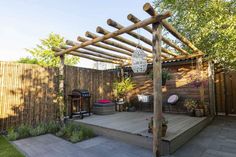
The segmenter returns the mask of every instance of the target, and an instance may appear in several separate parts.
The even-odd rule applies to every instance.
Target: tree
[[[53,47],[58,47],[61,45],[65,44],[64,40],[63,36],[62,38],[59,34],[50,33],[48,37],[45,39],[41,39],[39,45],[36,45],[36,47],[32,49],[25,49],[34,57],[30,58],[28,57],[19,59],[21,60],[18,61],[22,63],[38,64],[44,66],[59,66],[60,62],[60,58],[54,56],[55,52],[50,49]],[[65,58],[65,64],[70,65],[74,65],[78,63],[80,58],[66,55]]]
[[[160,13],[166,10],[170,10],[173,14],[173,15],[169,20],[175,27],[178,31],[189,39],[194,45],[207,54],[208,58],[213,59],[222,64],[230,68],[236,68],[236,43],[235,45],[236,37],[236,0],[155,0],[154,5],[158,12]]]
[[[34,64],[39,64],[37,59],[36,58],[24,57],[22,58],[20,58],[18,62],[21,63]]]

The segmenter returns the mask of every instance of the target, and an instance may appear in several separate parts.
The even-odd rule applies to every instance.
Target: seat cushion
[[[169,104],[175,104],[179,99],[178,95],[174,94],[170,96],[169,97],[167,101]]]

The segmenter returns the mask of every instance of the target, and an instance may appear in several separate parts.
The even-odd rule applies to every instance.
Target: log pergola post
[[[162,120],[162,74],[161,53],[161,34],[162,28],[160,23],[155,23],[152,25],[153,29],[153,89],[154,99],[154,103],[153,128],[153,156],[156,157],[160,157],[161,153],[160,154],[161,148],[161,140]]]
[[[65,56],[63,55],[61,55],[60,58],[59,74],[59,91],[58,96],[59,110],[60,120],[63,124],[64,120],[64,108],[65,104],[64,97],[65,96],[64,91],[64,77],[65,63],[64,65]]]

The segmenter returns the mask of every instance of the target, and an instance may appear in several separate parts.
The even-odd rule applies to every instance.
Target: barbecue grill
[[[67,95],[71,98],[70,117],[71,119],[73,116],[74,115],[80,115],[78,116],[82,119],[83,118],[85,114],[90,116],[91,112],[91,110],[90,99],[91,95],[89,91],[85,89],[76,89],[72,90],[71,94]],[[73,107],[76,106],[76,112],[73,112]]]

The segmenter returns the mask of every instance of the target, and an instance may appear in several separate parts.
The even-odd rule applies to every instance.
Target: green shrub
[[[42,135],[46,133],[47,133],[47,125],[43,123],[38,124],[35,128],[31,128],[30,131],[30,135],[33,136],[37,136]]]
[[[83,132],[81,131],[75,131],[73,132],[72,133],[72,134],[69,140],[74,143],[81,141],[83,136]]]
[[[16,131],[18,132],[19,136],[19,138],[25,138],[30,136],[30,130],[33,128],[28,125],[23,124],[19,126]]]
[[[65,134],[65,129],[66,131],[65,126],[61,128],[60,129],[56,134],[56,136],[63,137]]]
[[[84,134],[83,135],[82,139],[84,139],[82,140],[94,137],[94,133],[93,130],[87,127],[81,125],[80,127],[80,131]]]
[[[72,136],[72,132],[77,131],[79,131],[79,127],[76,123],[70,122],[68,123],[66,123],[65,126],[65,134],[64,134],[66,138],[70,138]]]
[[[59,131],[61,126],[60,125],[58,122],[54,121],[50,121],[47,125],[47,132],[50,133],[55,133]]]
[[[7,136],[6,136],[9,141],[13,141],[18,139],[19,138],[19,134],[17,132],[16,133],[14,129],[10,129],[8,132]]]

